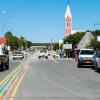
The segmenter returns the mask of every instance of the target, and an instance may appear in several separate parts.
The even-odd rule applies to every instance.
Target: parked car
[[[24,58],[24,54],[22,52],[18,51],[16,52],[14,52],[13,55],[13,59],[23,59]]]
[[[83,65],[91,65],[93,69],[94,68],[96,67],[96,51],[92,49],[81,49],[79,53],[78,58],[77,66],[78,68],[82,66]]]
[[[98,53],[97,51],[96,58],[96,71],[99,72],[100,72],[100,50]]]
[[[5,69],[9,69],[9,53],[7,49],[7,46],[4,46],[0,45],[0,71],[4,71]]]

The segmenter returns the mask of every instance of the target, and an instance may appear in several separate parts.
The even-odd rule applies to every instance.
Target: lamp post
[[[4,23],[1,29],[2,37],[4,37],[4,32],[3,34],[5,26],[9,24],[9,23],[13,23],[11,22],[7,22],[5,23]]]

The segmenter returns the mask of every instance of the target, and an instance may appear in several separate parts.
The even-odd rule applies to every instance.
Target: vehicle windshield
[[[20,52],[16,52],[13,54],[23,54]]]
[[[40,53],[47,53],[47,51],[45,50],[40,50]]]
[[[81,56],[82,55],[87,55],[85,54],[89,55],[93,55],[94,53],[94,51],[92,50],[84,50],[80,51]]]

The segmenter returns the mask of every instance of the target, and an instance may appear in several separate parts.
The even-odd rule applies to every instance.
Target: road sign
[[[63,44],[63,49],[72,49],[72,44]]]

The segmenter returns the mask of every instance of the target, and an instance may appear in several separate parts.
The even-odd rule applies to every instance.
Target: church
[[[69,0],[68,1],[67,6],[65,14],[65,24],[64,37],[66,37],[70,35],[71,34],[73,34],[77,32],[86,32],[83,30],[72,30],[72,14],[70,8]]]

